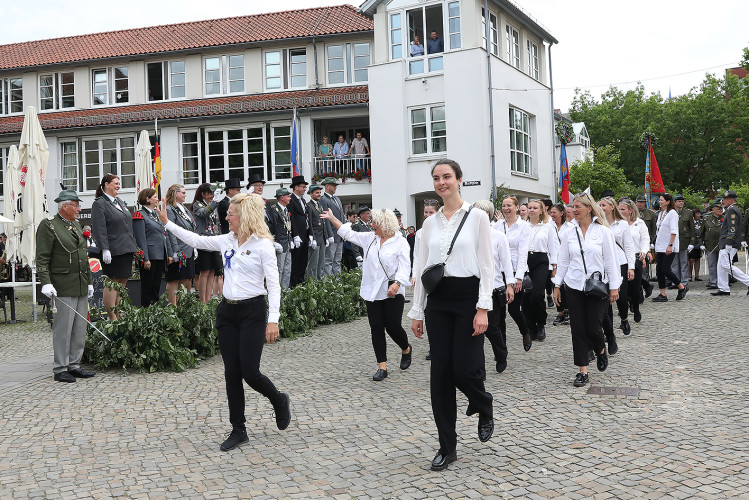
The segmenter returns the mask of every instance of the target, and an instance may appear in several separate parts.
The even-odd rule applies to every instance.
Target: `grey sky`
[[[623,89],[633,88],[636,83],[622,83],[642,80],[647,92],[660,91],[663,96],[684,94],[702,81],[706,72],[722,74],[725,67],[735,66],[740,59],[742,49],[749,45],[749,32],[745,26],[749,15],[749,0],[630,0],[626,3],[607,0],[577,0],[573,2],[561,2],[557,0],[514,0],[543,25],[560,41],[551,49],[555,92],[555,107],[566,110],[574,94],[574,87],[588,88],[597,99],[612,83]],[[5,25],[0,33],[0,44],[170,23],[345,3],[331,0],[277,0],[273,2],[222,0],[207,3],[202,0],[133,0],[125,3],[113,4],[84,0],[37,0],[32,9],[21,2],[9,2],[4,7]]]

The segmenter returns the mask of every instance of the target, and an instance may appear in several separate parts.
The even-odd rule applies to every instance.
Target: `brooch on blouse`
[[[231,267],[231,260],[235,253],[234,249],[229,250],[231,251],[227,250],[224,253],[224,257],[226,260],[226,267],[229,268]]]

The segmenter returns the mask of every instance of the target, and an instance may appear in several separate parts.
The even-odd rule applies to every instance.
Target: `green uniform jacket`
[[[650,244],[654,244],[656,236],[656,229],[657,215],[651,210],[647,208],[640,212],[640,218],[645,222],[650,238]]]
[[[721,224],[721,219],[711,213],[705,217],[700,231],[699,242],[699,246],[705,246],[707,252],[716,252],[718,251],[717,247],[719,243]]]
[[[63,220],[58,214],[51,219],[47,219],[41,222],[37,230],[37,239],[36,260],[38,276],[42,285],[51,284],[55,287],[58,296],[65,297],[85,296],[88,292],[88,285],[92,284],[92,276],[88,261],[86,240],[83,235],[80,224],[76,221],[71,223]]]
[[[687,250],[688,245],[692,245],[696,244],[696,236],[694,219],[692,209],[684,208],[679,214],[679,220],[678,224],[679,232],[679,250]]]

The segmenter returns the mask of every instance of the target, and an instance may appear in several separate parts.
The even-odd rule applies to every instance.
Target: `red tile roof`
[[[173,102],[164,102],[108,108],[99,108],[76,111],[56,112],[39,112],[40,125],[45,130],[149,122],[159,120],[279,110],[298,108],[309,108],[353,104],[363,104],[368,102],[368,86],[355,86],[265,94],[248,95]],[[16,134],[21,132],[24,115],[0,118],[0,134]]]
[[[373,21],[350,5],[332,6],[183,23],[18,43],[0,46],[0,70],[91,60],[177,51],[226,45],[305,37],[368,31],[373,31]]]

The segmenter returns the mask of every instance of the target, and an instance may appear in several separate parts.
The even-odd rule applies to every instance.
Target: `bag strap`
[[[446,261],[447,259],[451,253],[455,242],[457,238],[473,207],[474,206],[469,206],[469,208],[459,225],[453,238],[448,251],[447,254]]]
[[[588,276],[587,269],[584,256],[584,251],[581,244],[581,240],[579,232],[579,228],[575,227],[576,234],[579,244],[584,267],[584,269],[586,277]]]
[[[380,258],[380,249],[381,247],[382,246],[378,247],[378,255],[377,253],[378,260],[383,270],[383,271],[388,279],[389,280],[391,280],[390,276],[384,266]],[[396,269],[396,273],[392,276],[394,277],[397,272],[397,267]]]

